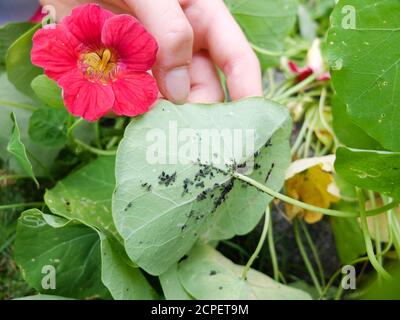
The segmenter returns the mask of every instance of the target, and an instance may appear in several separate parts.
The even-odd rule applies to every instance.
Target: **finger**
[[[193,56],[192,63],[190,69],[191,84],[191,88],[189,96],[188,101],[194,103],[211,103],[220,102],[224,100],[224,94],[219,78],[217,71],[208,54],[205,50],[194,54]]]
[[[261,72],[259,62],[245,36],[225,5],[222,0],[204,0],[200,1],[189,1],[185,11],[193,27],[196,31],[196,36],[204,37],[200,40],[210,53],[212,59],[224,73],[227,79],[227,83],[231,98],[235,100],[251,96],[258,96],[262,95],[262,87]]]
[[[193,45],[193,31],[191,26],[180,6],[177,0],[126,0],[126,2],[132,9],[134,13],[138,18],[156,38],[159,45],[159,51],[157,57],[157,61],[153,71],[158,83],[161,93],[168,99],[174,102],[182,103],[187,100],[190,89],[190,83],[189,66],[191,62]]]

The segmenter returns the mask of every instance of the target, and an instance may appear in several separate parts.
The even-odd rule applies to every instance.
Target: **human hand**
[[[177,103],[190,102],[215,102],[224,100],[224,93],[222,89],[216,67],[217,66],[225,75],[230,96],[234,100],[252,96],[262,96],[261,72],[258,60],[246,38],[222,0],[104,0],[98,1],[76,0],[41,0],[42,5],[53,5],[56,9],[57,19],[61,19],[70,13],[74,7],[84,3],[95,2],[116,13],[129,13],[138,18],[153,35],[157,40],[159,47],[156,63],[152,71],[157,81],[161,94],[167,99]]]

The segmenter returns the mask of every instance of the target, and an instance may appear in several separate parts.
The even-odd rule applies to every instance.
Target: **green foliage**
[[[19,22],[15,23],[8,23],[0,27],[0,67],[5,67],[5,59],[7,50],[14,42],[16,40],[23,34],[27,31],[32,28],[33,24],[28,22]]]
[[[49,106],[53,108],[59,108],[64,109],[64,103],[62,97],[62,91],[60,87],[58,87],[57,83],[49,78],[45,75],[39,75],[32,80],[31,86],[34,92],[42,102]]]
[[[78,299],[107,297],[107,291],[100,281],[101,274],[100,255],[100,241],[96,232],[82,225],[49,215],[44,215],[37,209],[24,212],[20,218],[17,229],[17,236],[15,252],[15,258],[20,267],[27,282],[39,292],[78,298]],[[43,287],[42,282],[46,274],[51,275],[45,266],[54,268],[55,288]]]
[[[65,145],[67,141],[67,128],[66,123],[68,118],[68,114],[66,110],[62,109],[40,108],[32,113],[29,122],[29,135],[33,141],[44,146],[52,148],[55,147],[61,147]]]
[[[6,57],[6,65],[8,78],[13,85],[20,91],[29,96],[33,96],[34,94],[31,85],[31,81],[38,75],[42,73],[41,69],[32,65],[30,61],[30,54],[32,47],[32,38],[34,34],[40,27],[40,25],[36,25],[18,38],[8,49]]]
[[[370,151],[342,148],[344,147],[337,149],[337,160],[335,164],[335,168],[337,172],[341,177],[354,185],[365,189],[377,191],[394,198],[400,199],[400,153],[377,151]]]
[[[398,124],[400,120],[400,84],[397,80],[398,76],[400,48],[397,44],[400,40],[400,23],[397,13],[400,9],[400,3],[396,0],[379,1],[373,0],[345,0],[339,2],[332,15],[332,24],[328,38],[330,63],[332,67],[332,79],[334,87],[339,97],[347,107],[347,110],[352,121],[380,143],[385,148],[392,151],[400,151],[400,128]]]
[[[236,265],[212,248],[208,246],[197,246],[192,251],[187,259],[180,263],[178,268],[179,278],[184,288],[194,297],[201,300],[207,299],[228,300],[296,300],[307,300],[312,298],[306,292],[286,286],[276,282],[267,276],[257,271],[250,269],[247,275],[247,279],[242,279],[243,266]]]
[[[20,131],[17,120],[13,112],[11,117],[14,125],[11,135],[10,140],[7,146],[7,151],[14,156],[21,168],[25,173],[27,175],[32,178],[38,187],[40,186],[34,174],[32,165],[28,157],[25,146],[21,140],[21,136]]]
[[[226,4],[246,35],[250,42],[257,46],[277,53],[282,52],[284,45],[284,38],[293,30],[296,19],[297,11],[297,0],[291,0],[225,0]],[[261,62],[267,65],[276,64],[277,60],[273,62],[270,57],[266,58],[260,55]]]

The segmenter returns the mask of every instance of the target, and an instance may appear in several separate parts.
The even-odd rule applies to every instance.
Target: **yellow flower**
[[[324,170],[324,164],[318,164],[297,173],[288,179],[285,184],[286,194],[293,198],[312,205],[322,208],[329,208],[331,204],[339,201],[340,199],[337,194],[333,176],[331,172]],[[293,219],[297,216],[301,217],[308,223],[312,224],[320,221],[324,216],[320,213],[296,207],[290,204],[286,204],[285,207],[288,218]]]

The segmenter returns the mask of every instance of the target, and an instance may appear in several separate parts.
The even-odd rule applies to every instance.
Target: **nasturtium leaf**
[[[7,145],[9,141],[11,132],[14,124],[10,116],[13,111],[15,113],[20,129],[21,139],[29,152],[33,155],[32,164],[36,177],[42,177],[47,175],[54,165],[54,161],[58,154],[59,150],[55,148],[48,148],[33,142],[28,133],[29,119],[33,111],[37,110],[40,106],[36,101],[18,91],[8,80],[5,73],[0,73],[0,157],[6,164],[8,170],[17,174],[25,174],[17,162],[7,151]],[[90,130],[85,131],[90,132]]]
[[[399,58],[400,54],[400,2],[396,0],[379,1],[375,0],[342,0],[337,5],[332,15],[332,26],[328,35],[329,58],[332,69],[332,79],[334,87],[339,97],[344,103],[351,119],[385,148],[392,151],[400,151],[400,125],[400,83],[398,79],[400,64]]]
[[[178,265],[175,264],[167,271],[159,276],[159,278],[163,291],[166,300],[194,300],[189,294],[184,288],[180,282],[179,278],[178,269],[177,270]]]
[[[127,264],[127,258],[122,246],[111,237],[106,237],[100,233],[101,243],[102,267],[102,281],[109,290],[115,300],[147,300],[156,299],[157,295],[154,289],[150,285],[139,269]]]
[[[350,149],[342,147],[337,150],[335,166],[336,171],[342,178],[356,186],[366,189],[376,191],[400,200],[400,153],[377,151]]]
[[[278,53],[284,49],[284,40],[293,29],[296,20],[298,4],[296,0],[225,0],[226,4],[246,35],[249,41],[259,47]],[[272,62],[271,56],[267,58],[260,55],[259,57],[264,64],[270,65]],[[277,58],[274,63],[278,63]]]
[[[332,106],[332,111],[333,119],[332,123],[335,134],[341,143],[348,147],[353,148],[367,149],[374,150],[378,150],[382,149],[379,143],[370,136],[363,130],[352,121],[347,111],[346,106],[336,94],[333,99]]]
[[[6,66],[8,77],[11,83],[13,83],[16,88],[29,96],[34,96],[34,93],[31,87],[31,81],[37,76],[42,73],[41,69],[32,65],[31,60],[32,38],[34,34],[41,26],[39,23],[19,37],[8,49],[6,57]]]
[[[51,227],[45,220],[46,215],[42,214],[38,209],[24,211],[18,221],[15,249],[15,258],[22,271],[25,280],[33,287],[41,293],[52,294],[81,299],[98,297],[108,298],[108,291],[101,282],[100,241],[98,234],[93,230],[81,224],[65,220],[63,222],[59,220]]]
[[[33,24],[29,22],[18,22],[14,23],[8,23],[0,27],[0,66],[5,64],[5,59],[6,53],[8,49],[14,42],[18,38],[27,31],[33,27]]]
[[[36,110],[32,114],[29,121],[29,134],[32,140],[37,143],[43,145],[47,147],[61,147],[65,145],[67,141],[67,124],[68,114],[65,109],[54,109],[45,107]]]
[[[310,295],[304,291],[281,284],[275,281],[266,275],[251,268],[247,274],[247,281],[242,278],[244,266],[236,265],[213,248],[204,245],[202,246],[197,246],[190,252],[189,257],[181,262],[178,267],[179,278],[184,288],[195,298],[201,300],[205,299],[230,300],[307,300],[311,299]]]
[[[21,136],[20,131],[17,120],[14,113],[12,113],[12,120],[14,124],[9,142],[7,146],[7,151],[14,156],[21,168],[25,173],[27,175],[32,178],[32,179],[36,184],[39,188],[39,184],[34,174],[32,165],[28,157],[25,146],[21,140]]]
[[[115,178],[114,174],[115,168],[115,157],[100,157],[58,182],[56,186],[45,193],[45,201],[47,205],[53,213],[69,219],[77,220],[91,227],[97,228],[105,233],[110,232],[114,237],[119,238],[118,234],[113,223],[111,211],[111,199],[115,184]]]
[[[260,98],[252,98],[238,102],[211,105],[191,104],[177,106],[163,100],[148,113],[134,120],[126,129],[124,138],[118,148],[116,164],[116,190],[113,197],[113,215],[116,226],[125,241],[125,247],[130,258],[149,273],[156,275],[162,274],[187,253],[202,233],[207,236],[207,226],[219,221],[228,221],[226,234],[231,237],[237,232],[241,234],[250,231],[257,223],[271,198],[254,190],[250,191],[252,187],[232,178],[231,172],[235,170],[255,169],[250,175],[255,174],[258,181],[262,183],[268,182],[274,189],[280,189],[284,179],[284,169],[288,164],[289,153],[287,149],[290,117],[287,110],[276,103]],[[271,144],[283,143],[282,154],[277,155],[277,149],[269,155],[268,150]],[[239,203],[247,193],[254,201],[254,205],[249,202]],[[282,135],[274,142],[274,134],[282,134],[281,130],[286,131],[286,142]],[[240,197],[229,201],[230,191],[234,192],[232,198]],[[222,205],[226,199],[231,205]],[[255,153],[263,161],[259,163]]]
[[[55,81],[52,80],[45,75],[40,75],[32,80],[31,86],[33,90],[40,100],[50,107],[55,108],[64,108],[64,104],[62,96],[62,91]]]

